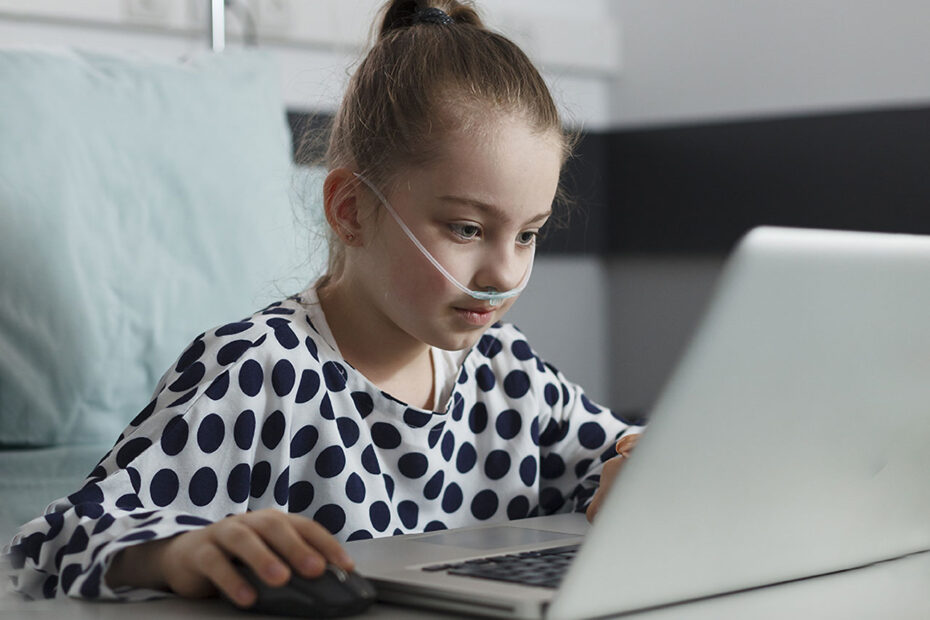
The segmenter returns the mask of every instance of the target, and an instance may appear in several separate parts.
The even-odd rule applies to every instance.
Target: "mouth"
[[[493,317],[495,309],[485,305],[474,307],[454,307],[456,313],[468,323],[474,325],[486,325]]]

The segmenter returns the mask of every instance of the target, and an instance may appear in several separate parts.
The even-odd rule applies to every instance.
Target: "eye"
[[[478,237],[480,233],[480,229],[476,224],[460,223],[449,224],[450,230],[458,237],[464,240],[470,240]]]
[[[525,246],[534,245],[538,237],[538,231],[523,231],[518,237],[518,243]]]

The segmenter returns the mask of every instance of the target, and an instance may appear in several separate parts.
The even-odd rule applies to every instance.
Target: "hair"
[[[452,129],[480,130],[490,111],[518,115],[537,133],[551,132],[560,139],[563,164],[572,151],[573,137],[564,131],[557,107],[541,75],[523,51],[509,39],[486,28],[472,3],[466,1],[446,0],[392,0],[383,7],[376,22],[375,41],[351,77],[331,129],[325,157],[326,168],[353,167],[377,185],[388,185],[405,166],[421,164],[440,152],[443,135]],[[330,230],[327,279],[339,275],[344,265],[345,249],[338,237]],[[450,19],[445,23],[419,20],[429,8],[442,10]]]

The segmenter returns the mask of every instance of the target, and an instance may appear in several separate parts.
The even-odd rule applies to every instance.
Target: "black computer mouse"
[[[279,587],[270,586],[260,579],[250,567],[235,558],[233,563],[236,568],[257,592],[256,602],[245,610],[265,614],[321,618],[343,616],[360,613],[369,607],[376,599],[376,593],[372,583],[353,571],[346,571],[334,564],[328,564],[321,576],[314,578],[306,578],[293,571],[289,582]]]

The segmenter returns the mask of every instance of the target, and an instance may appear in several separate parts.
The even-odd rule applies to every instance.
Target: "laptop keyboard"
[[[581,544],[574,544],[567,546],[475,559],[453,564],[438,564],[425,567],[421,569],[430,572],[443,571],[447,574],[494,580],[546,588],[557,588]]]

